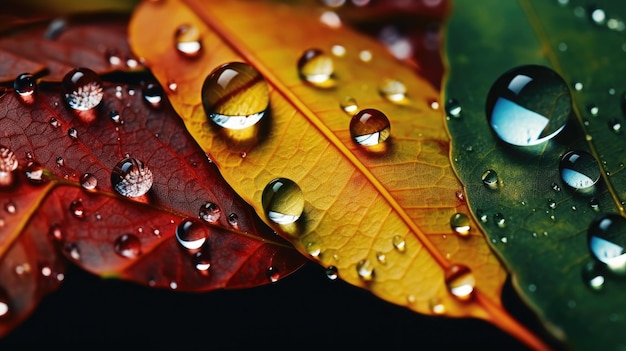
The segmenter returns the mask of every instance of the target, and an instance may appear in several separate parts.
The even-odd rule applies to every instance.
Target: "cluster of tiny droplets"
[[[119,183],[115,184],[116,191],[122,195],[129,197],[135,197],[145,195],[150,189],[153,182],[153,176],[151,170],[143,165],[142,163],[138,163],[123,177]]]
[[[68,103],[70,107],[76,110],[88,110],[98,105],[103,97],[103,90],[99,83],[91,82],[80,87],[75,91],[69,94],[66,94],[66,98]]]

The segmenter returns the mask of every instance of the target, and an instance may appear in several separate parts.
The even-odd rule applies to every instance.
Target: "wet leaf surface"
[[[451,111],[448,123],[453,142],[453,164],[467,190],[468,199],[474,216],[486,219],[481,225],[489,237],[493,247],[513,273],[514,282],[519,293],[544,321],[545,326],[568,347],[580,350],[602,349],[624,349],[624,277],[619,264],[607,264],[623,256],[624,234],[619,223],[623,222],[624,181],[623,96],[624,21],[626,10],[622,4],[600,1],[593,6],[581,1],[523,1],[518,3],[494,1],[483,4],[499,16],[493,16],[469,1],[457,1],[448,29],[446,47],[451,72],[445,84],[445,99],[455,99],[456,113]],[[513,123],[497,132],[492,132],[487,117],[492,112],[487,98],[493,83],[506,71],[529,63],[549,67],[562,77],[572,97],[572,112],[563,131],[535,146],[514,146],[515,136],[524,135],[529,122]],[[563,94],[556,98],[547,83],[541,84],[530,95],[521,81],[536,80],[538,76],[527,70],[517,83],[497,88],[493,100],[504,106],[512,99],[509,120],[526,117],[546,106],[551,107],[542,116],[551,116]],[[498,181],[494,186],[485,186],[484,172],[491,169],[496,172]],[[575,151],[580,158],[568,156],[566,164],[560,161],[570,151]],[[521,102],[511,93],[519,89],[519,99],[528,98]],[[582,184],[598,179],[597,184],[587,187]],[[508,143],[499,139],[502,133],[509,136]],[[573,169],[573,178],[562,169]],[[591,157],[585,167],[585,156]]]
[[[175,82],[177,87],[169,96],[190,132],[215,161],[225,178],[256,210],[262,217],[301,251],[350,283],[367,289],[384,299],[422,313],[483,317],[538,348],[544,346],[508,317],[499,302],[504,273],[471,218],[468,223],[473,228],[467,236],[457,235],[450,225],[450,217],[457,212],[467,212],[461,188],[449,164],[448,139],[437,104],[438,92],[392,57],[374,41],[355,34],[347,28],[330,28],[318,22],[317,17],[298,12],[287,6],[235,2],[212,7],[191,1],[184,4],[170,1],[166,3],[143,3],[135,13],[130,26],[131,46],[163,84]],[[374,149],[358,144],[351,136],[349,127],[351,118],[340,106],[346,106],[351,96],[360,109],[371,108],[382,110],[391,122],[391,137]],[[247,105],[228,105],[227,101],[246,94],[248,102],[263,105],[263,100],[269,98],[269,110],[257,125],[241,129],[225,116],[231,107],[255,109]],[[237,64],[220,68],[217,72],[229,72],[246,78],[237,89],[218,94],[207,88],[204,107],[201,98],[205,78],[220,65],[232,62],[248,62],[253,67]],[[304,72],[298,70],[298,59],[309,49],[308,57],[318,58],[323,53],[320,66],[323,74],[329,57],[335,70],[327,79],[303,81]],[[463,301],[448,292],[445,275],[461,265],[447,281],[454,283],[459,278],[476,279],[476,287],[469,300]],[[183,25],[197,29],[196,47],[202,47],[192,56],[181,51],[175,35]],[[406,97],[394,101],[378,91],[385,78],[399,80],[406,88]],[[280,188],[293,181],[303,193],[291,189],[284,194]],[[145,28],[157,19],[164,25],[148,33]],[[265,95],[263,83],[255,69],[268,81],[269,95]],[[212,119],[226,128],[218,127],[205,113],[206,108],[217,114]],[[271,204],[285,205],[282,213]],[[300,216],[294,223],[291,215]],[[269,24],[280,22],[281,28]],[[303,211],[293,210],[303,205]]]
[[[45,294],[51,291],[64,279],[66,259],[88,271],[104,277],[116,277],[148,286],[181,291],[206,291],[223,288],[241,288],[268,284],[290,274],[306,261],[290,244],[277,236],[225,182],[212,162],[188,134],[158,85],[151,85],[151,76],[127,75],[124,83],[104,80],[101,94],[96,85],[91,85],[89,99],[72,100],[79,106],[89,106],[102,94],[102,100],[94,109],[83,111],[72,109],[60,82],[40,82],[30,94],[9,88],[0,98],[0,143],[2,147],[0,201],[0,309],[9,308],[0,319],[0,334],[4,335],[26,318]],[[125,172],[120,181],[112,175],[121,160],[136,159],[137,173]],[[90,29],[84,29],[79,38],[89,37]],[[141,189],[148,191],[139,197]],[[192,225],[180,226],[185,221]]]

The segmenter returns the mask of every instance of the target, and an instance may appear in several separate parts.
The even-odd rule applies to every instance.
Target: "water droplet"
[[[49,121],[49,122],[52,127],[57,128],[61,125],[60,124],[56,118],[52,117],[51,117]]]
[[[489,123],[494,133],[502,140],[507,143],[518,146],[524,146],[537,145],[553,138],[564,128],[571,113],[571,96],[567,85],[559,75],[547,67],[532,65],[527,65],[512,69],[498,78],[491,88],[487,100],[486,107]]]
[[[591,261],[584,265],[582,269],[582,278],[584,282],[587,286],[593,290],[598,291],[603,290],[605,281],[605,276],[604,267],[597,262]]]
[[[17,168],[19,164],[17,158],[11,149],[5,146],[0,145],[0,187],[7,187],[13,184],[14,178],[13,173]]]
[[[458,118],[462,117],[462,108],[459,102],[455,99],[450,99],[446,102],[445,107],[446,113],[448,117]]]
[[[150,189],[153,182],[153,178],[151,170],[141,161],[134,158],[125,158],[114,167],[111,174],[111,182],[115,190],[120,194],[126,197],[139,197],[145,195]]]
[[[306,243],[305,248],[308,254],[312,256],[313,257],[319,257],[321,253],[321,246],[316,242],[311,241],[311,242]]]
[[[230,213],[227,218],[229,224],[232,226],[236,228],[238,228],[238,215],[235,213]]]
[[[337,28],[341,27],[342,24],[341,19],[334,11],[324,11],[320,16],[319,20],[323,24],[331,28]]]
[[[441,301],[439,298],[431,298],[429,301],[429,307],[433,314],[437,315],[441,315],[445,314],[446,310],[445,306]]]
[[[31,74],[23,73],[18,76],[14,81],[13,86],[15,90],[21,98],[31,97],[35,94],[36,86],[37,86],[35,78]]]
[[[365,281],[369,281],[373,279],[375,275],[374,268],[374,267],[369,260],[365,259],[363,259],[358,262],[356,266],[357,273],[360,278]]]
[[[626,273],[626,219],[616,214],[600,214],[593,220],[588,229],[588,244],[592,255],[599,261],[606,264],[607,268],[613,272],[620,273]]]
[[[390,124],[386,115],[380,111],[375,109],[363,109],[353,116],[350,122],[350,132],[354,141],[361,145],[367,146],[371,146],[380,144],[387,140],[390,134]]]
[[[211,266],[211,261],[209,245],[205,243],[200,249],[200,250],[193,255],[192,261],[195,268],[199,273],[205,276],[209,276],[209,270]]]
[[[617,119],[610,119],[608,122],[609,129],[613,132],[617,134],[619,134],[621,131],[621,122]]]
[[[73,141],[78,139],[78,133],[76,129],[74,128],[69,128],[67,133],[71,140],[73,140]]]
[[[589,13],[589,17],[593,24],[600,26],[604,26],[606,24],[607,18],[606,13],[603,9],[592,7],[593,8],[589,8],[588,13]]]
[[[389,79],[385,79],[379,88],[379,92],[381,96],[390,101],[396,103],[404,101],[406,98],[406,86],[401,81],[397,80]]]
[[[561,191],[561,187],[555,182],[553,182],[551,186],[552,189],[557,192]]]
[[[169,285],[170,289],[175,290],[178,288],[178,283],[174,281],[171,281]]]
[[[262,195],[262,204],[269,219],[274,222],[280,224],[288,224],[297,221],[303,213],[305,203],[303,193],[299,186],[294,182],[285,178],[279,178],[271,181],[265,188]]]
[[[109,114],[109,118],[112,119],[110,120],[116,124],[122,123],[121,122],[121,118],[120,113],[116,110],[111,110]]]
[[[342,110],[348,114],[348,115],[353,116],[357,113],[358,109],[358,105],[356,100],[352,97],[346,97],[340,102],[340,106]]]
[[[200,249],[207,240],[209,236],[209,232],[207,228],[200,220],[193,218],[187,218],[178,225],[176,229],[176,237],[179,244],[184,248],[190,250],[195,250]]]
[[[74,217],[79,218],[84,218],[84,207],[82,201],[78,200],[75,200],[71,202],[69,207],[70,211]]]
[[[465,214],[461,213],[456,213],[451,216],[450,221],[450,225],[453,231],[457,233],[462,236],[466,236],[469,235],[470,229],[470,221],[469,217]]]
[[[385,253],[379,252],[375,254],[378,262],[382,264],[386,264],[386,257]]]
[[[599,212],[600,208],[599,207],[599,203],[598,199],[594,198],[593,198],[589,200],[589,205],[594,211]]]
[[[132,234],[123,234],[116,239],[114,245],[114,249],[116,253],[121,256],[126,258],[133,259],[137,258],[141,253],[141,244],[140,239],[136,236]]]
[[[453,264],[445,270],[445,283],[449,292],[459,300],[468,300],[472,295],[475,285],[475,279],[471,270],[466,266],[459,264]]]
[[[100,77],[93,71],[87,68],[76,68],[67,73],[63,79],[64,97],[70,108],[80,111],[86,111],[95,108],[102,100],[104,94]]]
[[[333,59],[328,55],[319,49],[309,49],[304,52],[297,62],[297,67],[300,78],[314,86],[324,88],[328,88],[335,85],[335,81],[332,76],[334,69]]]
[[[93,174],[89,173],[84,173],[80,178],[80,183],[82,188],[86,190],[94,190],[97,186],[98,181],[96,177]]]
[[[202,48],[201,41],[201,37],[199,28],[195,26],[187,24],[183,24],[177,28],[174,37],[176,49],[184,56],[192,58],[197,57],[200,53]]]
[[[14,214],[17,212],[17,208],[16,204],[12,201],[7,201],[9,202],[6,202],[4,207],[5,211],[9,214]]]
[[[64,161],[63,157],[60,156],[56,158],[56,162],[58,166],[63,167],[64,165]]]
[[[54,224],[50,227],[49,232],[49,236],[56,241],[61,241],[65,238],[64,237],[61,225],[59,224]]]
[[[20,276],[30,273],[31,269],[29,263],[21,263],[23,264],[16,265],[14,270],[17,275]]]
[[[363,50],[359,52],[359,59],[364,62],[369,62],[372,60],[373,56],[370,50]]]
[[[392,239],[392,243],[395,249],[400,252],[405,252],[406,250],[406,243],[403,237],[399,235],[395,235]]]
[[[332,265],[330,266],[328,266],[325,270],[326,277],[331,280],[336,280],[338,277],[338,268]]]
[[[280,274],[277,268],[270,266],[266,271],[266,275],[271,282],[275,282],[279,280],[280,278]]]
[[[212,202],[207,202],[201,206],[199,212],[199,218],[209,223],[217,223],[221,215],[221,210],[218,205]]]
[[[109,63],[112,66],[119,66],[122,64],[122,60],[118,53],[116,49],[107,49],[105,52],[105,58]]]
[[[171,93],[175,93],[176,92],[178,88],[178,84],[174,81],[171,81],[171,80],[166,83],[166,86]]]
[[[269,90],[267,82],[257,70],[248,64],[239,62],[232,62],[223,65],[214,70],[205,80],[202,89],[202,96],[203,106],[207,116],[218,126],[230,129],[244,129],[257,123],[264,115],[269,103]]]
[[[573,86],[576,91],[582,91],[584,87],[583,83],[581,82],[575,82],[574,81]]]
[[[593,104],[591,104],[587,106],[587,110],[591,116],[597,116],[599,112],[599,108],[595,105]]]
[[[554,209],[555,209],[557,204],[556,203],[553,199],[548,199],[547,203],[549,208]]]
[[[159,84],[150,82],[144,85],[142,89],[142,93],[144,101],[148,103],[152,107],[156,108],[160,107],[162,102],[164,93],[162,88]]]
[[[44,176],[44,168],[39,162],[35,161],[30,161],[25,168],[24,173],[29,182],[36,185],[43,184],[46,180]]]
[[[501,213],[495,213],[493,217],[494,217],[494,222],[499,226],[497,227],[504,228],[506,225],[506,221],[505,216]]]
[[[0,287],[0,319],[2,319],[10,315],[10,305],[9,300],[10,300],[8,295],[4,288]]]
[[[570,151],[562,156],[559,167],[562,180],[568,185],[574,189],[585,190],[591,189],[596,184],[600,178],[601,172],[596,160],[591,154],[583,151]]]
[[[484,185],[488,188],[493,190],[498,189],[499,185],[499,179],[496,171],[494,170],[489,169],[485,171],[484,172],[481,178]]]
[[[338,57],[342,57],[345,56],[346,52],[346,50],[344,46],[340,45],[333,45],[331,48],[331,50],[332,54]]]
[[[67,243],[64,248],[65,252],[73,259],[78,261],[79,259],[80,261],[80,251],[77,244],[75,243]]]

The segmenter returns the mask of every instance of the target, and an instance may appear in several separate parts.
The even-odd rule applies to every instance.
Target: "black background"
[[[149,288],[118,280],[106,280],[89,274],[75,267],[71,267],[61,288],[44,299],[31,317],[0,342],[0,350],[29,350],[38,347],[67,350],[124,349],[219,350],[271,349],[276,350],[335,350],[339,349],[362,350],[528,350],[522,344],[488,323],[474,319],[458,319],[423,316],[379,299],[367,291],[351,286],[344,282],[327,280],[323,268],[308,262],[301,270],[270,285],[240,290],[221,290],[203,293],[187,293]],[[505,288],[504,301],[508,309],[531,328],[541,328],[532,316],[516,298],[510,286]]]

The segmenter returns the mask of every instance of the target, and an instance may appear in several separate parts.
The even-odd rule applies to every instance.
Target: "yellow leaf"
[[[369,290],[381,298],[423,314],[481,318],[492,322],[534,348],[546,347],[507,314],[499,300],[505,272],[489,248],[463,200],[458,199],[463,190],[449,163],[449,140],[440,109],[436,106],[440,93],[410,69],[397,62],[375,41],[357,34],[345,26],[320,22],[321,11],[261,2],[206,2],[190,1],[144,2],[134,13],[129,31],[131,46],[164,85],[173,104],[190,132],[219,168],[227,181],[276,231],[291,241],[303,253],[327,267],[336,267],[339,277],[352,284]],[[269,109],[259,123],[242,130],[217,127],[206,115],[201,94],[205,79],[217,68],[229,62],[246,62],[259,71],[269,85]],[[293,225],[280,225],[271,221],[263,209],[262,198],[264,187],[276,178],[289,178],[301,188],[304,199],[304,212]],[[339,106],[352,97],[360,109],[371,108],[384,112],[390,122],[390,138],[375,147],[359,145],[351,136],[349,125],[352,117]],[[308,49],[318,49],[332,59],[333,75],[322,85],[303,81],[298,71],[298,60]],[[245,97],[246,104],[257,104],[264,94],[252,75],[231,94],[211,98],[219,104],[229,105],[228,98]],[[468,300],[454,296],[446,286],[446,274],[463,278],[463,266],[468,267],[477,285]],[[198,29],[201,51],[184,54],[176,48],[176,33],[179,33]],[[395,102],[385,98],[378,90],[389,80],[404,83],[406,96]],[[451,229],[450,219],[457,212],[470,216],[470,235],[460,236]],[[312,71],[328,69],[328,62],[323,61]]]

